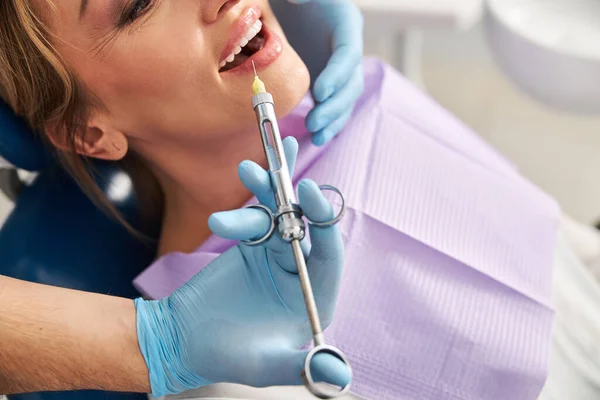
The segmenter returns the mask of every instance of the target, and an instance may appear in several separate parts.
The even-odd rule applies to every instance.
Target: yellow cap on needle
[[[255,74],[255,76],[254,81],[252,86],[254,94],[255,95],[259,94],[260,93],[266,93],[266,90],[265,85],[260,79],[257,75],[255,67],[253,60],[252,63]]]

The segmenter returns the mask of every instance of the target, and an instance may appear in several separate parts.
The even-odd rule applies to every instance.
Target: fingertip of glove
[[[316,129],[318,114],[317,116],[316,112],[318,109],[318,104],[315,104],[315,105],[310,111],[306,117],[305,120],[305,126],[306,128],[309,132],[314,133],[318,131],[318,129]]]
[[[219,215],[223,213],[215,213],[211,215],[210,216],[208,220],[208,225],[212,232],[214,233],[222,231],[226,228],[225,224],[223,220]]]
[[[313,98],[318,102],[323,102],[333,95],[335,91],[331,83],[329,76],[332,72],[330,68],[326,68],[317,78],[315,82],[312,90]]]
[[[313,181],[309,179],[303,179],[298,185],[298,193],[299,197],[303,198],[308,194],[320,192],[320,190],[317,184]]]
[[[238,167],[238,175],[243,182],[247,182],[250,180],[256,179],[254,178],[259,175],[262,170],[255,162],[249,160],[245,160],[240,163]]]
[[[335,135],[332,130],[332,125],[328,125],[328,126],[313,135],[313,142],[318,139],[319,144],[315,143],[317,145],[324,145],[328,143]]]
[[[299,147],[299,144],[296,138],[292,136],[288,136],[283,139],[283,141],[284,145],[289,146],[295,147],[296,149],[296,151]]]
[[[313,135],[312,140],[313,144],[317,146],[321,146],[325,144],[325,137],[322,132],[320,132]]]
[[[320,85],[318,81],[314,86],[313,96],[316,101],[320,103],[325,101],[330,97],[333,95],[334,90],[330,86]]]
[[[316,184],[313,180],[309,179],[302,179],[299,183],[298,185],[299,189],[305,190],[308,189],[318,189],[317,185]]]
[[[238,172],[241,172],[249,170],[252,166],[252,162],[249,160],[245,160],[241,162],[240,162],[238,166]]]

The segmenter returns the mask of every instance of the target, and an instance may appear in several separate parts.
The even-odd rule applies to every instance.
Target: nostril
[[[227,11],[239,2],[241,0],[228,0],[222,5],[218,12],[218,14],[220,14]]]

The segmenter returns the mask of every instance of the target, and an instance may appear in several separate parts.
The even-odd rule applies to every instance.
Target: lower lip
[[[280,37],[272,31],[263,23],[263,29],[261,31],[265,38],[265,42],[264,47],[249,58],[241,65],[233,69],[224,72],[220,74],[246,75],[247,74],[254,73],[253,64],[253,61],[257,71],[264,69],[270,66],[279,58],[283,51],[283,43]]]

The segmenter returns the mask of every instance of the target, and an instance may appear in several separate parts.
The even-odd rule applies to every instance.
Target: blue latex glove
[[[306,352],[298,350],[312,338],[300,285],[290,246],[276,234],[266,243],[255,248],[240,244],[221,255],[172,295],[160,301],[136,300],[138,337],[141,350],[148,365],[153,396],[177,393],[212,383],[227,382],[259,387],[302,384],[301,378]],[[325,328],[331,323],[339,290],[343,260],[343,243],[338,227],[310,228],[312,249],[306,249],[307,263],[322,323]],[[208,223],[214,233],[227,239],[244,240],[260,238],[268,231],[270,219],[262,210],[240,209],[212,215]],[[239,175],[245,186],[254,193],[262,204],[273,207],[274,203],[268,172],[249,160],[240,164]],[[299,201],[307,217],[317,221],[331,220],[334,212],[314,182],[306,180],[299,184]],[[311,363],[311,370],[318,381],[344,386],[351,380],[350,372],[340,360],[328,354],[318,354]],[[291,137],[284,140],[286,155],[292,169],[299,144]]]
[[[333,53],[325,68],[317,78],[311,90],[316,103],[315,108],[309,113],[306,123],[307,128],[313,135],[313,144],[322,146],[340,132],[350,117],[357,100],[364,90],[364,80],[362,63],[363,59],[363,17],[358,7],[351,0],[288,0],[294,3],[304,3],[311,2],[319,5],[320,18],[329,26],[332,32],[332,41]]]

